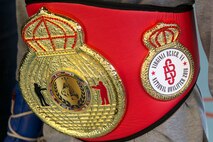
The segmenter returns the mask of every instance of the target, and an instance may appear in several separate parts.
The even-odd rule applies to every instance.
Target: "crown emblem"
[[[149,95],[156,99],[163,100],[170,100],[175,98],[181,95],[187,88],[190,84],[192,80],[194,72],[194,63],[191,54],[186,47],[183,46],[178,40],[180,34],[180,30],[179,25],[175,24],[158,23],[154,27],[144,33],[143,38],[143,42],[145,46],[149,49],[149,53],[144,62],[141,68],[141,79],[143,86]]]
[[[82,37],[79,35],[82,35],[82,29],[80,25],[76,22],[70,19],[63,18],[49,12],[44,8],[42,8],[37,15],[37,16],[32,17],[31,22],[27,23],[24,27],[22,31],[22,36],[24,41],[28,46],[31,49],[35,52],[36,52],[38,56],[40,56],[53,53],[54,54],[58,54],[66,52],[73,51],[73,49],[79,45],[82,45]]]
[[[156,48],[161,47],[167,44],[177,41],[179,36],[180,31],[178,26],[176,24],[172,24],[158,23],[155,27],[147,31],[144,35],[143,41],[145,45],[149,48]]]

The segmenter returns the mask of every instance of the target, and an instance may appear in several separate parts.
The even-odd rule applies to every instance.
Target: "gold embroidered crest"
[[[21,90],[25,99],[33,111],[45,122],[56,129],[66,134],[77,137],[84,138],[91,138],[105,135],[114,129],[120,121],[124,115],[126,102],[125,93],[121,79],[111,64],[103,57],[85,44],[83,38],[83,32],[81,27],[76,21],[52,13],[43,8],[37,13],[37,14],[31,17],[22,30],[22,38],[28,46],[30,50],[24,60],[20,69],[20,77],[19,79]]]
[[[141,79],[143,86],[148,93],[153,97],[160,100],[170,100],[175,98],[181,95],[187,88],[190,84],[192,80],[194,73],[194,63],[192,59],[191,53],[183,45],[178,42],[178,37],[180,33],[178,25],[174,24],[158,23],[156,26],[146,32],[143,37],[143,41],[145,45],[149,50],[149,53],[142,66],[141,71]]]

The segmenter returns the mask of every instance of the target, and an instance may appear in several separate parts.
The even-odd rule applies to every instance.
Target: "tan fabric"
[[[18,39],[19,37],[18,44],[18,48],[17,63],[18,61],[17,65],[18,65],[16,73],[17,74],[17,78],[18,80],[19,68],[21,61],[26,53],[28,49],[27,48],[25,44],[21,38],[21,30],[22,26],[26,21],[28,18],[28,17],[25,6],[24,0],[18,0],[16,1],[16,5],[17,9],[16,7],[17,13],[16,12],[17,17],[18,31]]]
[[[123,3],[128,3],[139,4],[154,5],[158,6],[171,7],[176,7],[176,6],[184,4],[191,5],[193,4],[195,0],[101,0],[104,1],[111,1]]]
[[[202,0],[197,0],[196,3],[196,9],[197,19],[198,23],[199,31],[204,49],[206,53],[208,61],[209,61],[209,84],[211,93],[213,96],[213,0],[206,0],[200,1]]]

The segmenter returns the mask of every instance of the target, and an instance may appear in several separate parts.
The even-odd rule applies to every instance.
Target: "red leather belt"
[[[61,2],[36,2],[27,5],[27,11],[30,17],[37,12],[41,7],[45,7],[51,12],[75,20],[82,26],[85,33],[85,43],[94,50],[98,52],[114,66],[120,77],[124,86],[126,94],[126,110],[122,119],[116,128],[109,133],[100,137],[94,138],[86,138],[83,140],[92,141],[105,141],[121,139],[136,134],[135,136],[141,132],[149,130],[155,125],[167,116],[171,115],[171,112],[180,105],[187,96],[195,83],[199,72],[199,58],[195,30],[193,10],[186,10],[175,12],[166,10],[165,8],[160,11],[156,10],[130,9],[124,9],[108,8],[104,7],[77,3]],[[184,79],[184,71],[180,75],[178,69],[182,70],[187,70]],[[174,45],[166,46],[171,43],[175,43]],[[159,71],[162,75],[160,78]],[[162,71],[158,70],[162,67]],[[143,70],[144,67],[148,70]],[[152,77],[156,75],[158,77]]]

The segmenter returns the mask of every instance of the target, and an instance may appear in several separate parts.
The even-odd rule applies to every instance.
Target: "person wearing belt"
[[[22,36],[23,40],[30,50],[26,57],[21,64],[19,80],[22,93],[31,108],[37,116],[49,125],[61,132],[69,135],[73,137],[64,136],[55,131],[59,135],[49,135],[53,130],[45,125],[44,130],[44,137],[49,141],[61,141],[60,138],[69,141],[164,141],[207,141],[202,123],[202,104],[198,89],[195,84],[199,70],[199,64],[193,12],[192,5],[194,1],[182,2],[176,1],[172,2],[160,1],[162,2],[142,1],[67,1],[63,2],[53,1],[31,1],[26,1],[28,15],[32,17],[25,24],[22,29]],[[37,83],[48,90],[42,94],[48,105],[43,107],[33,91],[33,83]],[[100,95],[104,88],[109,99],[109,103],[103,105]],[[96,90],[93,86],[97,86],[100,82],[103,87]],[[73,100],[72,97],[75,93],[77,99]],[[62,84],[67,84],[65,89]],[[67,94],[61,93],[66,90]],[[80,138],[79,140],[72,137]]]

